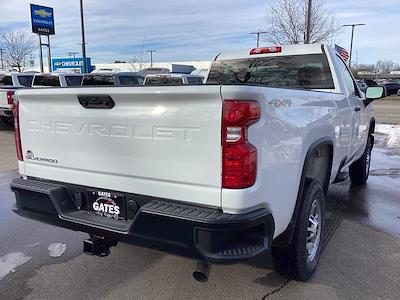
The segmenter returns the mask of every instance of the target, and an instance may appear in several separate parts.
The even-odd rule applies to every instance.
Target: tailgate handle
[[[80,103],[84,108],[99,109],[112,109],[115,105],[115,103],[111,96],[107,95],[78,95],[78,98]]]

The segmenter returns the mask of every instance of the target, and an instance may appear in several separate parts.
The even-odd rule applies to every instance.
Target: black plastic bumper
[[[132,199],[138,198],[139,209],[132,220],[117,220],[103,217],[77,208],[76,200],[73,196],[77,189],[87,189],[87,187],[79,187],[61,183],[56,183],[32,179],[16,178],[11,183],[11,188],[16,196],[15,212],[21,216],[45,222],[50,224],[107,238],[112,240],[129,243],[155,249],[174,254],[205,260],[216,263],[227,263],[241,261],[255,256],[269,250],[274,232],[274,221],[271,213],[264,209],[259,209],[249,213],[236,215],[223,213],[220,209],[183,204],[178,202],[135,195],[128,195]]]

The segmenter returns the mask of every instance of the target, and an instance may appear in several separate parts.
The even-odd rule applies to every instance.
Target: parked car
[[[33,79],[34,73],[22,73],[12,72],[14,73],[10,73],[0,74],[0,88],[5,87],[15,87],[17,88],[22,87],[30,87]]]
[[[96,69],[91,72],[92,74],[101,73],[117,73],[122,71],[118,68],[99,68],[101,69]]]
[[[379,86],[377,82],[371,79],[365,79],[364,81],[367,85],[369,87],[375,87]]]
[[[112,87],[63,89],[21,90],[17,92],[16,119],[18,126],[16,140],[20,177],[11,182],[11,188],[16,196],[14,211],[21,216],[46,222],[58,226],[88,233],[91,237],[84,242],[84,252],[105,257],[119,241],[198,259],[193,275],[197,280],[206,281],[211,263],[231,263],[243,261],[270,250],[277,269],[290,278],[304,281],[310,278],[318,265],[325,228],[325,199],[329,185],[345,180],[349,176],[353,184],[364,184],[368,178],[374,137],[375,119],[370,103],[384,95],[383,87],[368,88],[365,94],[360,92],[348,67],[332,48],[324,45],[308,44],[257,48],[219,55],[212,63],[207,84],[192,86],[158,86],[119,88]]]
[[[204,77],[203,81],[205,82],[209,72],[209,69],[207,68],[201,68],[203,69],[198,69],[193,71],[192,73],[191,71],[191,75],[197,75],[202,76]]]
[[[170,70],[166,68],[147,68],[138,72],[138,74],[139,74],[145,78],[147,75],[158,74],[169,74],[170,72]]]
[[[398,91],[400,88],[400,83],[395,83],[389,82],[391,83],[387,83],[382,86],[385,87],[388,96],[392,95],[396,95]]]
[[[203,76],[187,74],[175,74],[171,73],[169,74],[157,74],[147,75],[144,81],[144,85],[185,85],[189,84],[190,85],[194,85],[203,84],[203,81],[204,77]]]
[[[6,87],[1,87],[0,85],[0,118],[3,123],[10,127],[14,125],[13,113],[14,93],[18,88],[8,86]]]
[[[361,80],[357,80],[357,82],[356,82],[360,90],[365,93],[368,87],[368,86],[365,82]]]
[[[140,74],[133,72],[120,72],[118,73],[95,73],[85,74],[83,78],[82,85],[85,86],[132,86],[143,85],[144,78]]]
[[[82,74],[76,73],[38,73],[40,74],[35,74],[33,80],[32,87],[36,88],[39,87],[61,87],[76,86],[80,86],[82,81]]]
[[[33,73],[21,73],[13,72],[11,73],[1,73],[0,76],[0,120],[8,126],[13,126],[13,116],[12,109],[14,100],[13,96],[16,90],[22,88],[30,87],[32,82],[33,77]]]

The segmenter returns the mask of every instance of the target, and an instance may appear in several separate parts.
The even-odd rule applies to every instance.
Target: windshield
[[[334,85],[333,80],[327,59],[324,54],[313,54],[311,55],[301,55],[251,58],[215,61],[212,65],[209,76],[207,80],[207,84],[253,84],[267,86],[287,88],[322,89],[334,89]]]

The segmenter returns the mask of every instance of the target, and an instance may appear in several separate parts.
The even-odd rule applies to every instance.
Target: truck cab
[[[103,72],[105,73],[95,73],[85,74],[82,81],[82,86],[134,86],[143,85],[144,80],[143,76],[135,72],[127,72],[109,73]]]
[[[54,87],[81,86],[82,75],[78,73],[40,73],[35,75],[33,79],[32,86],[33,88]]]
[[[155,74],[147,75],[144,81],[144,85],[173,85],[171,86],[178,85],[196,85],[203,84],[204,77],[199,75],[183,74],[179,74],[172,73],[168,74]]]

